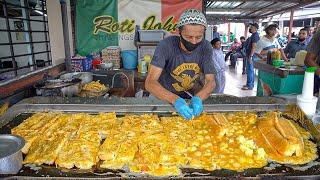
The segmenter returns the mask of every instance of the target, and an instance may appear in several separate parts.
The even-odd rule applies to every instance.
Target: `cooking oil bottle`
[[[151,57],[151,56],[147,54],[147,55],[144,56],[144,61],[146,62],[147,70],[148,71],[150,67]]]
[[[145,60],[141,60],[138,65],[138,72],[142,74],[145,74],[147,71],[147,65]]]

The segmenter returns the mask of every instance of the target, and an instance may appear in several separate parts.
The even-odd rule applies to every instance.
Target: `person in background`
[[[277,38],[275,38],[278,32],[277,30],[279,25],[273,22],[269,22],[271,23],[266,24],[264,30],[266,33],[267,34],[262,37],[261,37],[257,44],[257,49],[256,47],[255,54],[262,60],[267,60],[267,55],[269,51],[273,51],[280,50],[281,54],[281,58],[286,61],[288,61],[288,59],[285,55],[285,54],[278,41]]]
[[[234,35],[231,31],[230,34],[230,42],[233,42],[235,38],[235,33]]]
[[[214,93],[222,94],[224,92],[225,84],[225,76],[226,64],[224,60],[224,56],[222,51],[221,48],[221,42],[219,38],[216,38],[211,41],[211,44],[213,48],[213,54],[212,59],[215,69],[216,72],[215,77],[216,86],[213,92]]]
[[[237,38],[234,38],[234,40],[229,50],[226,54],[225,57],[225,61],[227,61],[229,57],[232,53],[235,53],[237,48],[241,46],[241,42],[239,42]],[[231,65],[232,67],[232,64]]]
[[[245,48],[245,44],[246,40],[244,36],[241,36],[240,39],[241,44],[236,50],[236,52],[231,54],[230,56],[231,66],[232,64],[234,68],[236,63],[236,62],[238,58],[243,58],[242,75],[246,74],[246,61],[245,57],[246,59]]]
[[[319,29],[318,27],[315,27],[313,32],[313,36]]]
[[[314,88],[314,93],[319,93],[320,83],[320,77],[319,79],[320,73],[320,69],[319,65],[320,61],[320,44],[319,46],[320,38],[320,31],[317,31],[313,36],[312,40],[310,42],[307,47],[307,54],[305,58],[305,65],[309,67],[313,66],[318,68],[317,69],[315,73]]]
[[[154,96],[171,104],[182,117],[188,120],[201,114],[203,110],[203,105],[202,101],[208,98],[212,92],[215,86],[215,80],[214,76],[215,72],[212,60],[212,47],[209,41],[204,39],[204,35],[207,24],[206,18],[202,12],[196,9],[186,9],[180,17],[177,25],[179,36],[171,36],[160,41],[155,51],[145,83],[145,89]],[[185,99],[191,99],[191,103],[188,105]],[[200,77],[204,77],[204,83],[200,82]],[[196,84],[200,84],[198,88]]]
[[[306,40],[307,46],[309,44],[312,38],[313,34],[311,27],[311,26],[308,25],[303,28],[307,30],[307,36]]]
[[[250,23],[249,26],[249,31],[251,34],[251,36],[247,39],[245,44],[246,58],[247,62],[246,65],[247,83],[240,89],[245,90],[252,90],[254,86],[254,70],[253,63],[254,53],[258,42],[260,38],[258,33],[257,30],[259,29],[259,25],[256,23]]]
[[[301,50],[306,50],[307,46],[306,37],[307,39],[307,30],[303,28],[299,30],[298,39],[290,41],[284,50],[284,54],[285,53],[287,58],[295,58],[296,52],[300,51]]]
[[[217,30],[217,26],[213,26],[213,33],[212,37],[213,39],[218,38],[220,39],[220,35]]]

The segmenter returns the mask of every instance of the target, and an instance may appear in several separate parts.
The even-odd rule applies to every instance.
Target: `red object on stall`
[[[169,29],[173,28],[174,24],[178,22],[180,15],[187,9],[194,8],[202,11],[203,7],[203,1],[201,0],[187,0],[189,1],[181,0],[161,0],[161,21],[164,22],[164,27],[167,27],[164,29]],[[172,31],[171,33],[176,34],[178,33],[177,29],[176,31]]]
[[[102,62],[101,58],[95,58],[94,60],[93,58],[92,64],[94,69],[96,69],[96,67],[97,65],[102,63]]]

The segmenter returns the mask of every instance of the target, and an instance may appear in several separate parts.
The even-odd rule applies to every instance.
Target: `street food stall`
[[[53,178],[57,179],[72,178],[99,178],[162,177],[197,178],[241,178],[245,177],[262,178],[319,178],[320,174],[319,150],[317,146],[320,139],[319,131],[297,106],[289,103],[284,99],[278,98],[253,97],[241,98],[226,96],[214,96],[205,101],[205,114],[190,121],[186,121],[172,112],[172,106],[159,100],[144,98],[139,99],[133,98],[94,98],[90,99],[82,98],[67,98],[37,97],[26,99],[11,107],[0,119],[1,133],[11,133],[24,137],[26,144],[22,149],[24,166],[16,175],[1,175],[6,178],[30,179],[35,178]],[[278,140],[286,145],[276,143],[277,139],[274,134],[281,135]],[[272,128],[274,132],[264,132]]]

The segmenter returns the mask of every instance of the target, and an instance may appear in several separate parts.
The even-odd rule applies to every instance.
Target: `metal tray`
[[[18,125],[35,112],[51,111],[96,113],[101,112],[111,112],[115,111],[119,115],[127,113],[156,113],[164,115],[174,111],[171,105],[155,99],[141,98],[111,98],[107,99],[101,98],[93,98],[87,99],[83,98],[35,97],[24,100],[10,108],[4,116],[0,117],[0,134],[9,133],[12,128]],[[312,123],[296,105],[289,105],[285,100],[277,98],[265,98],[257,97],[239,98],[227,96],[214,96],[205,101],[204,106],[206,112],[223,112],[246,111],[253,111],[259,114],[269,111],[278,111],[285,112],[284,116],[297,122],[303,127],[311,133],[313,137],[313,141],[319,144],[320,140],[319,134]],[[292,167],[281,165],[271,169],[266,168],[248,169],[242,172],[238,172],[229,170],[220,170],[210,171],[191,169],[186,168],[182,170],[183,174],[183,178],[201,179],[212,178],[242,178],[246,177],[253,178],[312,178],[316,179],[320,178],[320,163],[311,167],[304,171],[296,170]],[[56,179],[77,179],[94,178],[102,179],[132,177],[132,174],[127,173],[123,170],[116,170],[101,169],[94,167],[90,170],[85,171],[77,169],[68,170],[45,165],[42,165],[35,168],[24,166],[20,172],[14,176],[1,176],[6,178],[33,179],[53,177]],[[319,158],[314,162],[320,162]],[[269,164],[267,167],[273,166],[273,164]]]

